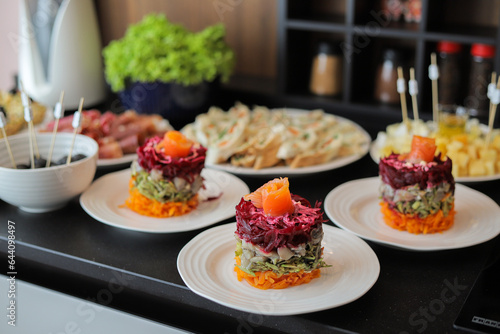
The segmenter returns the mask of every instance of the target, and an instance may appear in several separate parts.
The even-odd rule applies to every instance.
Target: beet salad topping
[[[314,207],[305,199],[297,195],[292,195],[292,199],[294,203],[295,209],[294,213],[286,213],[280,216],[271,216],[265,214],[263,208],[258,208],[249,200],[242,198],[240,202],[236,207],[236,218],[237,224],[236,235],[241,239],[258,246],[267,252],[285,246],[289,248],[294,248],[300,245],[311,241],[311,235],[322,232],[323,214],[320,207],[322,203],[317,203]]]
[[[452,168],[452,161],[448,158],[443,161],[440,154],[434,157],[433,161],[426,163],[412,163],[399,159],[399,154],[392,154],[389,156],[381,159],[379,163],[379,174],[383,182],[389,185],[394,189],[398,189],[417,184],[422,190],[434,187],[444,182],[450,183],[452,192],[454,190],[455,182],[451,172]]]
[[[164,177],[170,180],[176,177],[184,179],[190,183],[199,175],[204,167],[206,152],[206,148],[199,145],[193,145],[190,149],[186,157],[174,157],[165,154],[161,151],[156,149],[158,145],[163,139],[157,136],[146,140],[143,146],[139,147],[137,150],[138,157],[137,162],[142,168],[149,172],[154,169],[161,171]]]

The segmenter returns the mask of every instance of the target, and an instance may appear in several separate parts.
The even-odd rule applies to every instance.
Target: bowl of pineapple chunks
[[[457,182],[479,182],[500,179],[500,129],[494,129],[489,136],[489,143],[486,145],[488,129],[486,125],[482,124],[475,118],[471,118],[467,122],[464,133],[448,136],[439,135],[433,122],[411,121],[409,127],[401,123],[392,124],[386,127],[386,131],[379,133],[370,150],[370,154],[373,160],[378,163],[379,159],[392,153],[405,153],[410,151],[412,134],[436,138],[437,152],[443,157],[448,156],[453,161],[452,173]]]

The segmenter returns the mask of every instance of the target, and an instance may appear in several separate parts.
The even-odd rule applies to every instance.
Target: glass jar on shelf
[[[342,57],[339,51],[335,47],[333,43],[327,42],[320,42],[318,45],[317,52],[314,57],[312,63],[309,88],[312,94],[324,96],[334,96],[340,94],[342,90]]]
[[[437,45],[437,60],[439,71],[438,87],[439,103],[443,105],[454,105],[460,102],[459,100],[462,80],[462,69],[463,65],[462,52],[462,45],[458,43],[449,41],[440,41]]]
[[[468,93],[465,99],[464,104],[469,110],[471,116],[484,120],[488,118],[489,110],[489,100],[487,94],[487,90],[489,83],[490,83],[494,65],[495,47],[490,45],[475,43],[477,44],[472,44],[470,52],[471,57],[470,72],[468,83]]]
[[[397,83],[398,75],[397,70],[398,66],[404,66],[404,56],[402,52],[392,48],[384,49],[381,60],[376,70],[375,80],[374,99],[379,102],[389,104],[394,104],[399,103],[400,99],[397,89]]]

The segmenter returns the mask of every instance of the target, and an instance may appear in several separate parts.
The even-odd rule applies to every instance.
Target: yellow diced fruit
[[[455,135],[452,137],[452,141],[456,141],[460,142],[465,145],[467,145],[468,139],[466,134],[458,134],[460,135]]]
[[[500,173],[500,161],[497,161],[496,164],[496,173]]]
[[[472,144],[478,147],[484,147],[485,143],[485,140],[482,138],[477,138],[472,141]]]
[[[468,166],[464,166],[466,167],[458,167],[458,176],[461,177],[468,176]]]
[[[496,161],[497,157],[497,151],[493,149],[484,149],[484,148],[479,150],[479,158],[483,160],[490,161]]]
[[[478,158],[477,147],[473,145],[468,145],[466,151],[467,149],[467,153],[471,159],[476,159]]]
[[[447,154],[446,144],[442,143],[435,145],[437,146],[436,150],[436,154],[441,153],[441,156],[442,158],[446,156]]]
[[[476,160],[472,160],[469,165],[469,176],[484,176],[486,173],[486,169],[482,161],[480,160],[478,160],[474,159]]]
[[[491,146],[494,148],[498,151],[500,151],[500,136],[495,136],[491,143]]]
[[[466,168],[470,160],[470,158],[468,154],[464,152],[459,152],[458,151],[457,156],[455,163],[461,168]]]
[[[458,164],[452,164],[452,171],[451,171],[454,178],[462,176],[460,173],[461,172],[459,167]]]
[[[447,146],[447,150],[452,151],[457,151],[461,150],[464,146],[464,144],[462,142],[453,140]]]
[[[486,173],[486,175],[494,175],[495,173],[495,168],[494,161],[490,160],[486,160],[488,161],[483,161],[485,167]]]
[[[460,153],[456,150],[449,150],[448,148],[447,152],[447,156],[452,160],[453,164],[457,164],[454,162],[458,161],[458,153]]]
[[[386,157],[388,156],[395,151],[393,147],[391,146],[384,146],[380,151],[380,156],[382,157]]]

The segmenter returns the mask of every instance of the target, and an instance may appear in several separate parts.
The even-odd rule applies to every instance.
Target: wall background
[[[13,76],[18,72],[18,55],[17,42],[19,27],[19,20],[18,16],[19,0],[0,0],[0,90],[10,90],[14,85],[14,81]]]
[[[209,25],[221,22],[226,25],[227,35],[226,41],[235,51],[237,58],[237,62],[234,74],[272,79],[276,78],[277,66],[276,62],[277,44],[277,2],[265,0],[163,0],[94,0],[100,26],[103,45],[107,45],[110,40],[122,37],[128,25],[137,22],[145,15],[152,12],[162,12],[173,22],[184,24],[188,28],[195,31],[201,30]],[[0,90],[7,90],[13,87],[14,83],[13,76],[18,72],[18,51],[17,44],[19,29],[19,0],[0,0]]]

